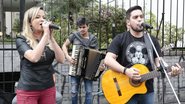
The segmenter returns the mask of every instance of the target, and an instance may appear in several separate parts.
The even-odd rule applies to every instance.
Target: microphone
[[[49,28],[52,29],[57,29],[55,30],[61,29],[61,27],[54,24],[49,24]]]
[[[151,25],[145,23],[141,23],[141,26],[143,26],[143,28],[149,29],[153,29],[153,26],[149,26]]]

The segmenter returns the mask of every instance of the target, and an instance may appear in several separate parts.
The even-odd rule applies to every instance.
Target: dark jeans
[[[78,104],[78,98],[79,86],[81,83],[80,84],[81,77],[75,77],[71,76],[71,88],[72,86],[71,90],[72,100],[72,104]],[[93,86],[93,81],[85,79],[83,79],[84,81],[86,95],[85,93],[85,104],[92,104],[93,97],[92,94],[93,87],[92,84]]]
[[[154,104],[154,92],[150,92],[152,93],[141,94],[137,94],[132,97],[129,101],[129,102],[126,103],[129,104]]]

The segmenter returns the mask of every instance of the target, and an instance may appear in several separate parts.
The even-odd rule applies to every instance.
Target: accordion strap
[[[75,37],[81,42],[84,47],[89,47],[90,43],[92,39],[92,37],[90,33],[89,36],[89,45],[85,44],[83,40],[82,40],[78,34],[80,33],[79,32],[75,33],[71,33],[74,34]]]

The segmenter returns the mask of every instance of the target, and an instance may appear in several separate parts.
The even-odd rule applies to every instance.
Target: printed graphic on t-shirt
[[[146,65],[148,63],[149,59],[147,53],[146,45],[142,42],[137,41],[133,41],[135,42],[130,43],[127,48],[126,51],[126,55],[127,61],[131,63],[132,65],[137,64],[142,64]]]

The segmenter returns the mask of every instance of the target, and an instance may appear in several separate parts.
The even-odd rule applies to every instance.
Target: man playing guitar
[[[144,31],[143,33],[144,27],[141,25],[144,21],[144,16],[142,12],[142,8],[139,6],[134,6],[130,8],[129,8],[126,13],[126,20],[128,31],[121,34],[119,34],[114,38],[109,47],[107,50],[107,53],[105,58],[104,61],[107,66],[113,70],[111,71],[118,73],[117,75],[119,76],[124,75],[136,82],[141,80],[142,79],[140,67],[141,65],[141,69],[147,69],[148,67],[149,72],[153,70],[152,65],[153,65],[150,60],[148,54],[145,41],[144,38]],[[154,92],[153,79],[150,79],[146,81],[145,86],[146,84],[146,89],[143,93],[135,94],[124,101],[124,98],[117,101],[113,99],[114,101],[110,103],[123,104],[125,103],[130,104],[154,104]],[[129,92],[129,88],[121,89],[120,85],[123,82],[117,82],[120,80],[119,79],[115,77],[114,76],[112,80],[115,85],[117,94],[119,96],[125,97],[133,92]],[[171,67],[171,72],[168,73],[173,76],[174,76],[178,75],[181,71],[182,70],[181,66],[177,64],[177,65]],[[160,46],[156,38],[152,36],[151,37],[151,38],[158,53],[160,57],[162,56]],[[157,67],[160,67],[159,59],[158,59],[156,54],[153,50],[153,56],[154,62]],[[123,96],[122,90],[123,92],[125,90],[127,93],[127,95]],[[136,65],[137,63],[139,67],[131,67],[135,65]],[[135,88],[137,85],[135,86],[131,86],[130,89]],[[123,80],[124,85],[122,86],[127,86]],[[111,75],[115,74],[116,73],[112,73]],[[128,80],[128,84],[129,82],[131,80]],[[112,89],[108,88],[110,89],[108,90],[114,90]],[[102,82],[103,86],[104,82]],[[105,94],[106,96],[106,92],[104,92]],[[130,91],[134,91],[134,89],[133,90]]]

